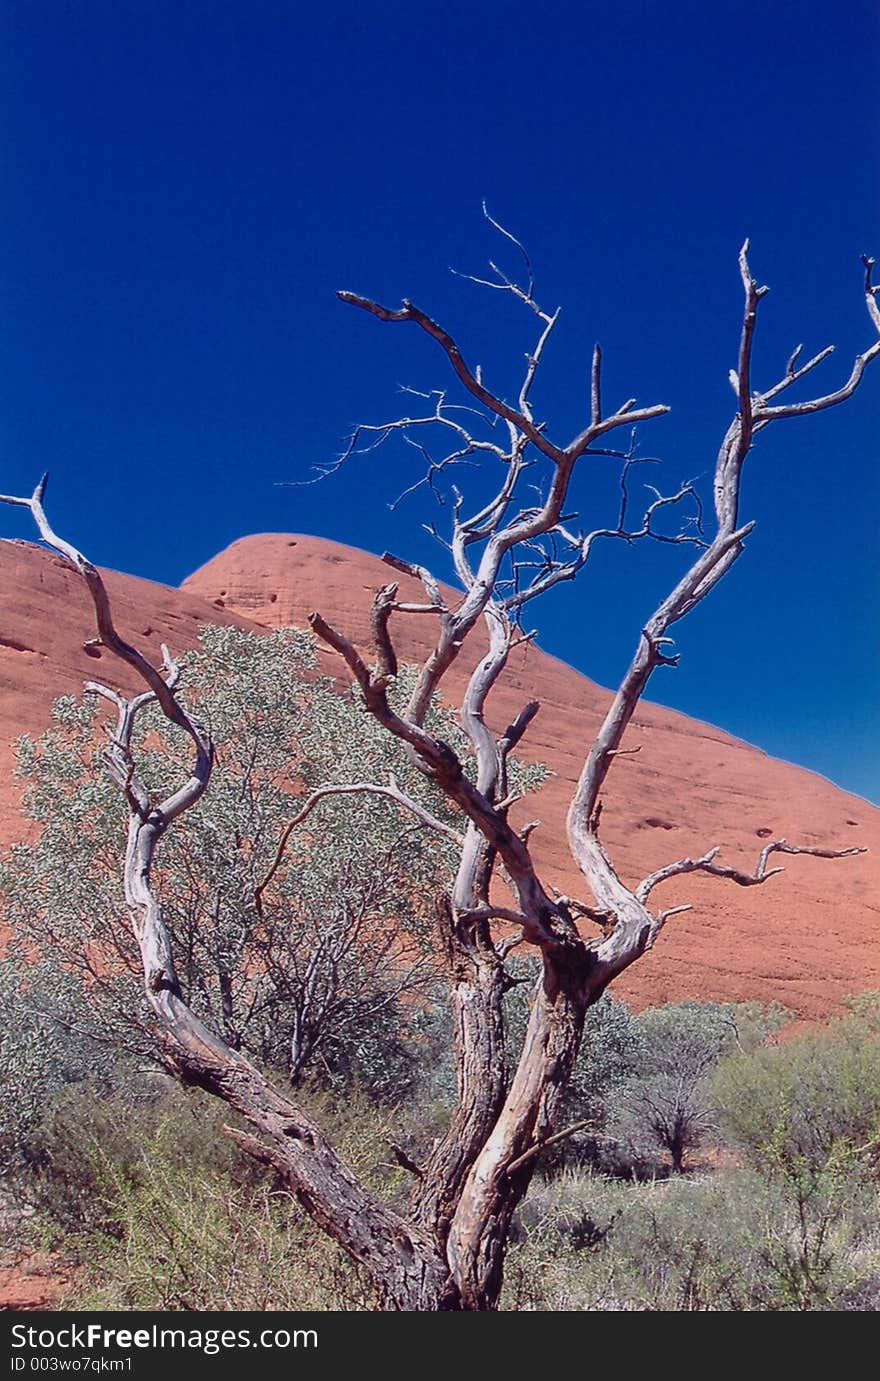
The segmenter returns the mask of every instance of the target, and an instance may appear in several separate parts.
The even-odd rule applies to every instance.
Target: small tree
[[[429,396],[422,414],[356,431],[346,454],[403,433],[429,461],[424,480],[435,485],[455,462],[481,460],[498,467],[498,481],[472,509],[456,494],[449,545],[461,592],[450,600],[428,569],[388,555],[388,566],[421,582],[422,600],[399,599],[399,581],[378,590],[372,608],[372,665],[345,634],[315,612],[311,627],[343,659],[371,714],[462,818],[457,870],[450,894],[436,899],[454,1023],[458,1100],[449,1124],[420,1168],[407,1210],[394,1212],[357,1179],[313,1121],[186,1003],[153,875],[157,844],[207,793],[214,764],[213,735],[177,692],[178,668],[169,655],[160,669],[119,636],[99,571],[53,530],[44,511],[45,480],[30,497],[7,500],[30,508],[43,539],[75,565],[92,595],[102,645],[138,672],[147,690],[130,702],[111,694],[119,714],[107,765],[130,811],[124,885],[143,964],[147,999],[166,1036],[166,1057],[184,1077],[224,1099],[250,1123],[254,1133],[230,1132],[244,1149],[276,1169],[318,1223],[365,1267],[382,1308],[398,1310],[480,1310],[496,1308],[511,1218],[528,1187],[540,1150],[556,1134],[559,1111],[580,1043],[586,1013],[618,975],[651,948],[674,909],[655,906],[651,894],[671,878],[698,871],[745,886],[760,885],[780,870],[767,866],[774,853],[841,856],[827,849],[769,841],[751,874],[717,862],[718,845],[700,857],[671,862],[632,887],[622,882],[600,839],[601,794],[652,673],[675,664],[669,630],[707,597],[741,555],[753,525],[740,516],[740,476],[756,437],[772,424],[832,407],[850,398],[880,351],[880,338],[856,358],[847,381],[832,392],[795,403],[782,397],[826,360],[828,349],[801,365],[797,350],[774,385],[757,392],[751,382],[752,344],[763,290],[750,275],[745,246],[739,258],[745,309],[733,385],[737,405],[714,466],[712,533],[703,533],[698,498],[692,484],[653,498],[637,518],[629,485],[638,460],[634,440],[616,449],[615,436],[668,411],[662,404],[638,408],[632,398],[609,412],[603,397],[600,350],[594,351],[588,415],[573,437],[561,439],[533,412],[533,387],[558,316],[539,306],[528,260],[525,285],[494,268],[487,286],[522,304],[537,322],[537,336],[512,404],[468,363],[450,333],[409,300],[394,310],[347,291],[339,297],[383,322],[413,326],[435,342],[465,395],[466,407],[451,402],[445,388]],[[527,605],[586,566],[598,542],[666,541],[689,549],[694,560],[637,633],[634,657],[586,754],[568,816],[568,845],[591,895],[586,901],[557,895],[537,874],[528,834],[511,823],[508,758],[540,708],[532,702],[498,735],[487,724],[488,699],[522,633],[519,624]],[[133,753],[134,725],[152,700],[191,743],[192,765],[187,777],[166,793],[151,792]],[[622,501],[615,518],[588,531],[574,531],[567,509],[574,476],[596,454],[619,461]],[[510,1075],[505,1061],[503,1007],[507,954],[520,943],[533,947],[541,967],[523,1043]],[[450,668],[481,627],[487,641],[457,707],[473,764],[428,724],[429,709]],[[415,609],[434,615],[437,637],[403,709],[390,696],[399,670],[392,628]],[[417,802],[393,785],[351,783],[348,791],[384,791],[431,828]],[[295,820],[301,825],[321,798],[344,788],[332,783],[310,794]],[[867,262],[865,296],[872,323],[880,333],[880,309]],[[663,521],[689,503],[696,522],[672,532]],[[430,432],[450,442],[436,460],[427,446]]]
[[[633,1022],[642,1047],[637,1078],[629,1082],[614,1113],[614,1130],[637,1150],[667,1153],[673,1172],[683,1173],[688,1155],[699,1148],[716,1128],[717,1116],[708,1081],[723,1055],[737,1049],[754,1048],[785,1021],[785,1010],[777,1006],[763,1009],[752,1003],[736,1004],[688,1001],[645,1010]]]
[[[291,629],[264,635],[208,626],[186,668],[188,701],[210,727],[218,749],[209,813],[203,804],[185,815],[157,861],[157,884],[170,899],[163,912],[185,999],[196,1015],[220,1029],[227,1043],[297,1084],[308,1069],[332,1080],[353,1079],[380,1095],[401,1096],[418,1065],[404,1028],[437,986],[429,897],[450,882],[455,833],[450,813],[353,696],[339,694],[318,674],[313,637]],[[131,1005],[131,979],[138,965],[117,877],[121,798],[113,783],[97,770],[103,749],[98,695],[79,702],[68,696],[54,703],[51,728],[36,742],[25,737],[18,743],[18,774],[25,784],[24,809],[41,828],[35,843],[18,845],[0,865],[0,889],[14,937],[0,970],[19,1017],[0,1037],[0,1063],[9,1089],[17,1087],[16,1069],[29,1069],[28,1098],[16,1098],[3,1120],[13,1127],[40,1111],[50,1089],[75,1068],[94,1068],[98,1047],[125,1048],[141,1057],[154,1053],[154,1020],[149,1004]],[[295,793],[354,772],[381,782],[394,768],[439,826],[430,836],[407,811],[387,809],[384,797],[331,794],[315,810],[307,839],[298,838],[296,851],[278,852],[286,824],[299,805]],[[185,767],[186,746],[150,705],[136,723],[131,747],[154,790]],[[436,713],[437,732],[463,739],[449,716]]]

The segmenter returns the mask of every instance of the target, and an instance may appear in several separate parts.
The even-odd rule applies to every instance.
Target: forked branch
[[[767,860],[773,852],[812,852],[825,857],[846,857],[857,851],[828,851],[796,848],[781,841],[765,849],[753,876],[714,863],[715,850],[700,860],[684,860],[647,880],[633,893],[622,883],[598,838],[600,797],[607,775],[621,748],[621,742],[656,667],[676,665],[677,657],[664,651],[670,644],[669,629],[705,599],[738,559],[753,525],[739,523],[741,474],[756,431],[771,421],[833,406],[851,397],[869,364],[880,355],[880,340],[857,357],[848,382],[835,392],[802,404],[768,406],[767,400],[817,367],[829,355],[827,350],[797,370],[798,351],[789,360],[783,381],[763,395],[753,390],[751,380],[752,350],[759,304],[766,293],[752,277],[747,260],[748,241],[739,254],[744,303],[737,371],[731,376],[739,406],[719,449],[714,478],[715,536],[646,623],[632,661],[587,756],[569,812],[568,825],[571,850],[601,907],[618,916],[618,925],[597,951],[611,974],[618,972],[653,943],[660,921],[647,910],[646,901],[653,886],[677,872],[704,870],[746,886],[762,882],[776,870],[767,870]],[[870,277],[871,266],[866,264],[866,298],[871,322],[880,329],[880,315]]]
[[[361,295],[347,291],[339,291],[337,295],[343,302],[358,307],[385,322],[413,322],[440,345],[455,373],[468,392],[492,413],[510,423],[539,451],[557,464],[570,464],[582,454],[594,440],[618,427],[649,420],[663,415],[670,409],[661,404],[635,408],[635,400],[628,400],[615,413],[590,424],[579,432],[564,446],[556,445],[546,437],[542,426],[534,423],[528,411],[511,406],[488,389],[477,374],[467,364],[457,343],[448,331],[412,302],[405,298],[400,309],[391,309]]]
[[[702,872],[731,881],[743,887],[758,885],[784,871],[784,867],[766,868],[771,854],[808,855],[826,859],[836,859],[855,856],[867,852],[866,848],[856,847],[840,850],[834,850],[810,846],[794,846],[781,839],[767,845],[762,849],[753,872],[746,873],[739,869],[714,862],[721,846],[715,846],[700,858],[694,859],[685,858],[669,864],[649,875],[638,886],[636,894],[640,902],[645,902],[655,887],[675,876],[695,872]]]
[[[116,630],[107,591],[99,572],[77,548],[54,532],[42,505],[49,477],[45,473],[30,497],[0,496],[0,502],[28,508],[31,513],[43,541],[73,565],[85,582],[93,603],[100,643],[133,668],[153,693],[167,718],[185,731],[193,740],[200,757],[209,751],[209,738],[182,708],[171,687],[147,658],[123,639]],[[199,769],[203,772],[208,765],[200,762]]]

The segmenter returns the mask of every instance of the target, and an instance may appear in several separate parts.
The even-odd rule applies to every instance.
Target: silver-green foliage
[[[164,839],[153,879],[163,906],[187,1002],[232,1044],[295,1081],[310,1067],[333,1079],[355,1079],[379,1093],[394,1094],[413,1056],[405,1051],[407,1029],[436,978],[432,929],[437,893],[449,886],[456,845],[386,798],[363,794],[325,798],[292,837],[259,909],[255,892],[273,865],[283,828],[311,788],[361,780],[385,785],[391,772],[409,795],[449,824],[457,823],[441,798],[351,693],[338,690],[319,670],[312,636],[289,629],[262,636],[207,626],[185,669],[185,696],[213,733],[218,752],[210,792]],[[152,1023],[140,995],[139,963],[122,894],[121,865],[125,831],[125,803],[101,768],[105,711],[94,697],[56,701],[49,730],[37,741],[22,738],[17,747],[26,810],[39,827],[39,838],[14,848],[0,866],[0,892],[16,938],[2,966],[0,981],[25,1017],[3,1033],[0,1075],[42,1089],[70,1078],[73,1065],[93,1072],[98,1051],[111,1047],[141,1058],[153,1051]],[[155,712],[146,712],[134,748],[144,780],[152,787],[169,786],[187,775],[189,744]],[[435,707],[428,726],[466,757],[463,734],[447,712]],[[540,778],[539,770],[514,768],[520,790]],[[404,667],[394,690],[399,702],[406,695],[412,674]],[[70,1048],[70,1031],[89,1046],[88,1058]]]

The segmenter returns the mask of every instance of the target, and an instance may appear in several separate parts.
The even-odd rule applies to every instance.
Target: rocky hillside
[[[803,769],[779,762],[722,731],[646,703],[629,732],[627,747],[641,746],[638,755],[621,758],[612,773],[603,816],[603,836],[620,872],[630,881],[671,860],[721,844],[723,860],[751,869],[764,842],[771,837],[835,848],[869,846],[868,855],[832,863],[807,857],[786,859],[786,871],[760,888],[742,889],[718,880],[679,876],[654,895],[667,906],[693,901],[695,909],[671,921],[655,951],[626,976],[617,989],[639,1005],[684,997],[780,1000],[806,1018],[826,1015],[849,993],[880,985],[880,811]],[[241,539],[185,581],[180,591],[112,572],[106,576],[122,634],[156,656],[163,641],[179,652],[193,643],[199,623],[209,621],[259,628],[303,623],[314,607],[364,645],[372,592],[390,577],[377,557],[320,539],[275,534]],[[44,728],[54,694],[77,692],[90,676],[130,687],[128,671],[83,645],[93,632],[88,598],[62,560],[27,543],[0,543],[3,596],[0,614],[0,836],[8,844],[26,832],[12,771],[12,739]],[[584,750],[609,694],[563,663],[530,645],[518,651],[506,682],[495,691],[490,716],[505,725],[527,699],[538,698],[543,707],[520,751],[547,764],[554,774],[527,806],[527,817],[542,821],[531,840],[546,881],[575,896],[583,889],[565,847],[564,815]],[[404,655],[415,660],[427,650],[431,619],[408,615],[397,630]],[[474,658],[463,655],[449,680],[459,686]],[[337,658],[325,656],[327,670],[346,678]]]
[[[715,728],[650,704],[642,705],[624,746],[641,747],[638,755],[621,757],[611,774],[602,818],[603,838],[624,879],[634,881],[666,862],[721,844],[723,859],[752,871],[762,845],[771,837],[829,848],[869,847],[867,856],[832,862],[805,857],[785,859],[786,871],[763,886],[745,890],[717,879],[683,876],[653,894],[667,906],[693,901],[695,910],[671,921],[654,952],[626,975],[619,989],[640,1003],[695,997],[779,999],[803,1015],[826,1014],[848,993],[880,985],[880,811],[808,771],[783,763]],[[315,608],[362,645],[367,645],[369,605],[373,591],[392,576],[375,556],[324,540],[280,533],[240,539],[184,582],[183,589],[208,601],[221,613],[243,616],[265,625],[302,624]],[[537,797],[526,803],[528,816],[543,822],[531,838],[545,878],[566,893],[578,895],[582,884],[565,848],[565,814],[586,748],[610,695],[570,667],[530,645],[516,654],[511,673],[493,694],[489,715],[500,728],[532,697],[543,705],[520,751],[549,765],[554,774]],[[413,660],[425,654],[434,620],[408,614],[396,628],[399,647]],[[472,652],[453,667],[448,681],[459,687],[477,655]],[[421,587],[401,576],[402,598],[423,599]]]

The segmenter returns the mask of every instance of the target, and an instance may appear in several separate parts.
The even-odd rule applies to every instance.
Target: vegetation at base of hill
[[[607,998],[592,1017],[605,1047],[615,1049],[599,1073],[584,1059],[568,1112],[592,1127],[549,1151],[516,1221],[501,1307],[513,1311],[873,1311],[880,1307],[880,997],[879,993],[855,999],[847,1015],[809,1034],[766,1043],[785,1015],[750,1004],[680,1003],[635,1013]],[[22,1143],[7,1186],[28,1209],[29,1238],[76,1267],[64,1307],[83,1309],[238,1310],[359,1310],[372,1306],[367,1283],[342,1253],[319,1232],[281,1185],[219,1132],[226,1114],[201,1093],[132,1066],[96,1086],[85,1074],[55,1095]],[[365,1087],[305,1085],[301,1092],[360,1176],[392,1204],[402,1204],[411,1178],[391,1148],[403,1149],[415,1164],[425,1154],[450,1099],[448,1076],[435,1053],[402,1103],[390,1103]],[[675,1060],[698,1113],[681,1174],[673,1148],[656,1135],[655,1110]]]

